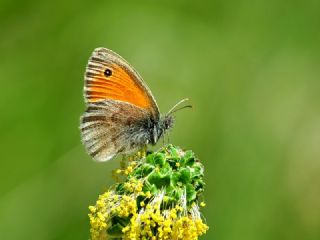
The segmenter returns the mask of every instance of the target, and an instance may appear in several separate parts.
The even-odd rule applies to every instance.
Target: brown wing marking
[[[118,154],[130,153],[145,144],[147,140],[146,137],[136,137],[139,132],[143,130],[140,123],[144,119],[148,118],[148,112],[131,104],[112,100],[106,100],[95,103],[89,103],[87,109],[82,116],[80,125],[82,141],[88,153],[97,161],[106,161],[112,158]]]

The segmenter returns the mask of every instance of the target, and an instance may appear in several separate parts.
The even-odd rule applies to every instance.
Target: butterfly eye
[[[107,78],[108,77],[112,75],[112,71],[110,69],[106,69],[104,72],[104,74]]]

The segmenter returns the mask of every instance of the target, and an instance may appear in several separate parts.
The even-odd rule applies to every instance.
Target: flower
[[[204,223],[199,208],[199,204],[204,208],[205,202],[198,202],[204,187],[203,176],[204,169],[202,164],[195,157],[192,151],[184,151],[180,148],[172,145],[167,145],[158,151],[147,154],[141,152],[135,157],[127,162],[127,166],[120,170],[114,171],[118,174],[123,174],[125,178],[122,182],[119,182],[114,185],[106,192],[100,195],[95,205],[89,207],[90,230],[92,240],[113,239],[135,240],[142,239],[177,240],[181,239],[196,240],[200,236],[206,233],[208,226]]]

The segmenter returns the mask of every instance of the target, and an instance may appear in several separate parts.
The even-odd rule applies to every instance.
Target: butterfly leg
[[[143,158],[146,157],[147,153],[147,145],[144,145],[137,153],[137,157],[139,158]]]
[[[166,132],[163,136],[163,145],[171,143],[170,142],[170,140],[169,133]]]

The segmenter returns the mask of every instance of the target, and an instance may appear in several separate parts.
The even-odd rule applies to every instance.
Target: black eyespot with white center
[[[112,71],[111,70],[107,68],[104,72],[104,74],[107,78],[108,77],[112,75]]]

